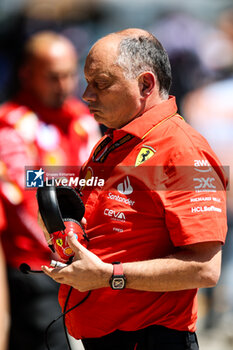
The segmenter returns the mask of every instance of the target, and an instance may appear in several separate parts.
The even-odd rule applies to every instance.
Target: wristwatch
[[[125,288],[126,284],[126,278],[124,274],[123,273],[123,266],[121,262],[113,262],[113,274],[109,281],[110,285],[113,290],[121,290]]]

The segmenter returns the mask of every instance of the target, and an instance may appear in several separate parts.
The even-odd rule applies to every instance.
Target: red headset
[[[68,232],[73,232],[80,243],[86,247],[88,243],[88,238],[80,222],[84,215],[85,211],[85,207],[79,195],[72,187],[58,186],[45,186],[37,188],[37,200],[41,216],[45,226],[51,238],[49,245],[50,249],[54,252],[56,251],[64,263],[71,262],[74,255],[73,250],[68,246],[67,237]]]

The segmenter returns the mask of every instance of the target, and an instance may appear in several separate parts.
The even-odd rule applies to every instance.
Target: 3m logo
[[[211,190],[212,191],[216,191],[216,187],[212,182],[216,181],[215,180],[215,178],[209,178],[211,177],[206,178],[203,177],[199,178],[195,178],[192,180],[198,182],[198,183],[195,187],[194,185],[195,190],[200,190],[207,191]]]
[[[124,221],[126,220],[125,216],[123,212],[116,212],[113,210],[106,208],[104,211],[104,215],[111,217],[117,220],[125,222]]]
[[[211,165],[210,164],[208,160],[194,160],[194,166],[196,171],[201,172],[208,172],[212,171]]]
[[[120,194],[128,195],[132,193],[133,192],[133,188],[130,183],[129,177],[127,175],[125,180],[124,178],[124,182],[119,184],[117,187],[118,192],[122,193]]]
[[[39,170],[27,170],[26,173],[26,186],[27,188],[38,187],[43,187],[44,183],[44,172],[41,167],[41,169]]]

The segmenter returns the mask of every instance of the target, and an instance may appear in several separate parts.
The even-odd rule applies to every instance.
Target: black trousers
[[[8,350],[45,350],[45,330],[49,323],[55,319],[61,313],[61,309],[58,303],[58,284],[44,274],[26,275],[16,269],[8,268],[8,275],[10,295],[11,311],[11,324],[9,345]],[[50,329],[48,333],[48,341],[52,350],[61,350],[68,349],[61,318]]]
[[[197,338],[195,333],[188,332],[184,331],[179,331],[166,328],[167,327],[153,325],[141,330],[137,331],[128,332],[116,330],[116,331],[100,338],[91,338],[82,340],[85,350],[153,350],[198,350],[199,348]]]

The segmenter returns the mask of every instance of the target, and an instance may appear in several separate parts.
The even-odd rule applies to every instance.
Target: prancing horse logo
[[[146,153],[142,153],[141,156],[142,157],[141,162],[142,164],[146,159],[147,157],[150,153],[149,149],[148,151],[147,149]]]
[[[145,161],[149,159],[153,156],[156,151],[152,147],[148,146],[143,146],[138,154],[136,159],[135,166],[138,166],[145,162]]]

